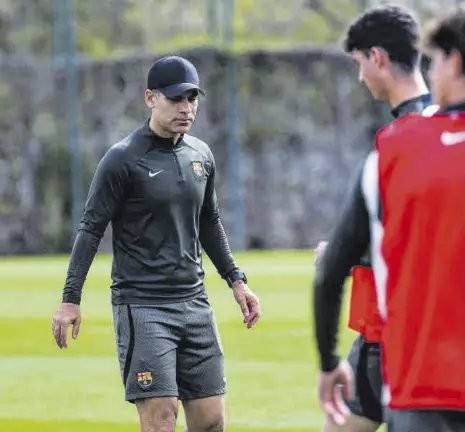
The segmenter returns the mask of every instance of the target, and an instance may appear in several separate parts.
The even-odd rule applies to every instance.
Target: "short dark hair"
[[[358,50],[364,52],[367,56],[370,49],[374,47],[382,47],[387,53],[392,63],[396,64],[401,70],[407,73],[411,73],[419,64],[421,55],[418,47],[418,43],[420,39],[420,28],[417,20],[410,11],[400,6],[390,4],[369,8],[354,21],[348,28],[344,42],[344,50],[348,53]]]
[[[429,23],[426,29],[423,44],[426,50],[439,49],[443,51],[446,55],[450,55],[454,51],[458,52],[462,59],[462,70],[465,75],[465,7],[462,5],[453,8],[446,12],[443,16],[436,20]]]

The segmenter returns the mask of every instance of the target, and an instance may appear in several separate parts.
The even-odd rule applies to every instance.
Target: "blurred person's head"
[[[344,50],[353,57],[359,66],[359,80],[365,84],[375,99],[387,101],[392,104],[399,103],[392,94],[401,79],[410,77],[415,74],[419,75],[420,55],[418,45],[420,34],[419,24],[411,12],[404,8],[396,5],[384,5],[376,7],[369,8],[354,21],[347,30],[344,42]]]
[[[158,135],[168,138],[176,138],[183,134],[188,133],[196,117],[198,105],[198,94],[204,95],[204,91],[199,87],[200,83],[198,73],[194,65],[184,58],[173,56],[161,58],[154,63],[148,72],[147,83],[147,88],[145,92],[145,101],[151,112],[150,127]]]
[[[429,73],[433,96],[435,103],[442,107],[461,102],[465,102],[465,10],[464,6],[459,6],[452,9],[438,19],[430,23],[426,30],[424,40],[425,48],[431,56],[431,61]]]

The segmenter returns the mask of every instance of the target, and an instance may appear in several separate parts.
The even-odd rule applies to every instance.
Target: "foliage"
[[[333,44],[338,42],[342,31],[359,12],[374,2],[369,0],[334,0],[327,2],[320,0],[273,0],[271,8],[268,0],[74,0],[76,33],[78,38],[78,49],[82,54],[96,58],[119,56],[135,50],[165,52],[203,45],[222,46],[229,21],[234,23],[234,49],[242,51],[257,48],[281,48],[305,44]],[[0,0],[0,53],[30,53],[43,56],[51,56],[53,45],[52,23],[55,0]],[[433,6],[426,0],[421,1],[405,0],[406,4],[415,4],[416,10],[422,15],[428,14]],[[235,4],[234,18],[230,20],[228,3]]]

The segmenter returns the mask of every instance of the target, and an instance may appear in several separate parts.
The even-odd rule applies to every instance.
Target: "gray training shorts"
[[[172,304],[150,305],[113,305],[113,311],[115,332],[122,379],[125,387],[125,399],[133,404],[138,399],[156,397],[177,397],[182,400],[197,399],[224,394],[226,390],[223,352],[213,313],[205,293],[192,300]]]

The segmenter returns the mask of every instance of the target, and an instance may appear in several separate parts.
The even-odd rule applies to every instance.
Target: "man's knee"
[[[192,428],[186,428],[184,432],[225,432],[225,423],[224,418],[222,415],[221,418],[214,419],[210,418],[203,421],[199,421],[196,425],[192,426]]]
[[[225,432],[225,420],[223,414],[217,413],[219,414],[213,414],[207,415],[203,417],[197,416],[195,420],[191,419],[188,423],[189,423],[189,427],[184,432]]]
[[[213,418],[208,420],[204,425],[204,432],[224,432],[225,428],[225,424],[224,417],[223,415],[218,415],[217,418]]]
[[[224,432],[225,430],[225,424],[224,417],[222,420],[218,419],[218,420],[214,422],[210,422],[202,426],[201,426],[205,432]],[[183,432],[192,432],[187,428],[185,428]]]
[[[174,432],[176,424],[178,407],[176,398],[170,398],[149,398],[136,401],[136,405],[139,413],[141,429],[141,432]]]
[[[184,411],[185,411],[188,428],[188,432],[224,432],[225,428],[224,396],[215,396],[208,398],[188,401],[184,402]]]

